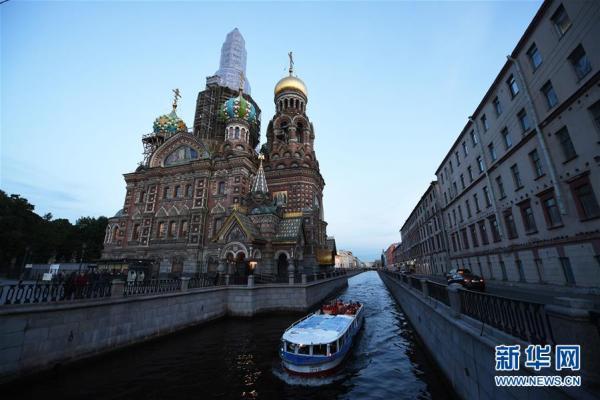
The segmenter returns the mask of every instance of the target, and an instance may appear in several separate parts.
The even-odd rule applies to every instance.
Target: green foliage
[[[9,196],[4,192],[0,190],[0,275],[18,275],[25,263],[46,263],[50,261],[63,262],[82,260],[87,261],[100,258],[105,231],[108,221],[107,217],[80,217],[74,225],[66,219],[53,219],[52,213],[48,213],[41,217],[34,212],[34,206],[24,198],[14,194]]]

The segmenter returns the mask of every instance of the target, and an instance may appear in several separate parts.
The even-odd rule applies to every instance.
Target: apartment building
[[[397,257],[400,265],[408,267],[416,272],[426,274],[440,274],[444,272],[448,263],[448,256],[441,205],[439,201],[439,186],[437,181],[432,181],[428,188],[400,230],[402,241],[401,246],[397,247],[402,251]]]
[[[450,268],[467,267],[488,279],[527,283],[542,283],[583,287],[600,287],[600,114],[600,1],[556,1],[550,0],[544,2],[498,75],[436,171],[442,218],[448,240],[449,262],[442,268],[430,268],[431,273],[440,273]],[[415,235],[424,235],[419,223],[426,218],[417,210],[424,198],[413,212],[402,229],[402,239],[415,240]],[[422,253],[425,236],[415,246]]]

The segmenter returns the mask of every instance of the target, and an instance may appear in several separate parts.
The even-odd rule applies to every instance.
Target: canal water
[[[445,399],[453,397],[439,370],[428,357],[407,320],[375,272],[366,272],[349,279],[348,286],[339,296],[344,299],[365,303],[365,318],[363,328],[357,337],[352,353],[336,376],[320,379],[306,379],[290,376],[281,369],[277,351],[282,331],[302,315],[281,314],[255,317],[251,319],[231,318],[224,319],[102,357],[82,362],[29,378],[2,389],[4,398],[111,399],[347,399]]]

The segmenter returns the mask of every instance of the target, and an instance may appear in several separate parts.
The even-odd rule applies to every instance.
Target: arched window
[[[168,198],[169,188],[167,185],[163,190],[163,199],[167,199]]]
[[[285,108],[286,110],[289,106],[289,102],[287,98],[284,100]]]
[[[218,190],[217,194],[221,194],[219,195],[225,194],[225,182],[219,182],[218,185]]]
[[[167,166],[175,165],[185,163],[199,158],[198,156],[198,152],[194,149],[188,146],[181,146],[167,156],[164,162],[164,165]]]
[[[192,186],[191,184],[187,184],[186,187],[185,196],[188,197],[192,197]]]
[[[235,127],[235,139],[239,139],[240,132],[240,128],[239,127]]]
[[[174,192],[174,197],[177,198],[181,197],[181,188],[178,184],[176,187],[175,185]]]
[[[116,226],[114,226],[112,231],[112,235],[111,242],[116,242],[118,238],[118,227]]]

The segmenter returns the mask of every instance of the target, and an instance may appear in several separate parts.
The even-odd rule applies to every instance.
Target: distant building
[[[351,251],[343,250],[339,250],[335,258],[335,268],[359,268],[363,264]]]
[[[400,243],[392,243],[384,252],[384,257],[385,267],[388,268],[392,268],[395,266],[394,257],[394,252],[397,247]]]
[[[397,246],[400,250],[395,255],[396,262],[416,272],[426,274],[441,274],[446,270],[448,263],[448,253],[441,208],[438,183],[433,180],[400,230],[402,240],[401,245]]]
[[[600,95],[600,2],[584,1],[563,2],[549,0],[544,2],[486,93],[436,171],[437,183],[429,188],[425,195],[436,193],[441,215],[434,212],[433,197],[425,207],[423,197],[401,230],[405,259],[414,261],[422,270],[435,274],[454,267],[466,267],[488,279],[499,281],[590,287],[600,287]],[[438,246],[437,235],[430,230],[431,225],[443,227],[447,236],[449,261],[442,266],[430,252]]]

